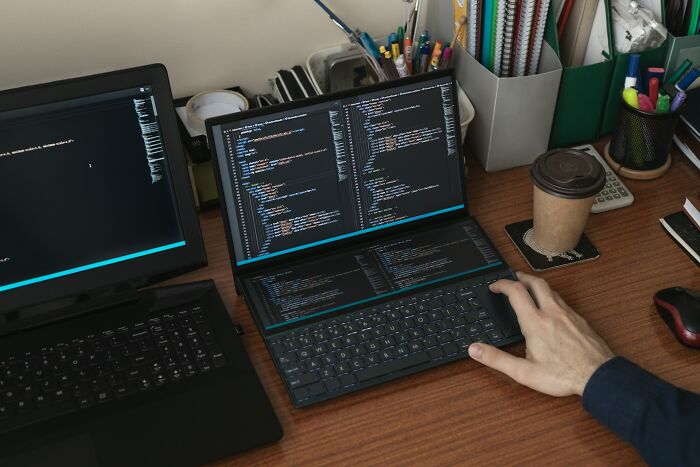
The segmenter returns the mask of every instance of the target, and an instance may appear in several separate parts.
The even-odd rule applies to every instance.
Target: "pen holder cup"
[[[682,108],[674,112],[662,113],[650,113],[634,108],[621,99],[621,110],[618,115],[617,125],[604,152],[605,159],[615,172],[627,178],[646,180],[660,177],[670,168],[671,160],[670,151]]]

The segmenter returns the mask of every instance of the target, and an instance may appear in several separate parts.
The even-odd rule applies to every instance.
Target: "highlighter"
[[[638,93],[636,89],[632,88],[627,88],[623,90],[623,100],[630,106],[636,109],[639,109]]]
[[[660,95],[658,98],[656,105],[656,113],[668,113],[669,109],[669,100],[670,100],[668,95]]]
[[[645,112],[653,113],[655,109],[654,104],[653,106],[651,99],[646,95],[641,93],[636,97],[638,97],[638,101],[639,109]]]
[[[395,61],[401,53],[400,52],[399,42],[395,41],[391,43],[391,51],[392,57]]]

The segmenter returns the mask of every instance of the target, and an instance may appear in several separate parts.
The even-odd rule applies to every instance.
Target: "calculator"
[[[628,206],[632,204],[634,200],[634,196],[632,194],[592,145],[583,145],[572,148],[586,152],[594,156],[600,162],[604,169],[606,174],[606,184],[596,197],[593,205],[591,209],[591,213],[598,213]]]

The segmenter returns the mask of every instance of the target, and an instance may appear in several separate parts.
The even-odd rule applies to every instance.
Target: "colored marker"
[[[440,41],[436,41],[432,53],[432,57],[429,69],[431,71],[437,70],[439,67],[440,59],[442,52],[442,47],[443,43]]]
[[[675,85],[692,65],[692,61],[685,59],[682,63],[673,73],[664,84],[670,84]]]
[[[685,92],[681,91],[680,90],[674,98],[671,104],[670,109],[671,112],[675,112],[680,109],[687,96]]]
[[[444,50],[442,55],[442,59],[441,63],[440,68],[447,68],[450,66],[450,62],[453,49],[451,47],[447,46]]]
[[[420,58],[418,70],[418,73],[422,73],[426,71],[428,64],[430,49],[429,44],[425,43],[421,46],[420,53]]]
[[[659,89],[659,78],[655,76],[649,80],[649,98],[655,108],[658,97]]]
[[[628,65],[627,73],[625,78],[624,87],[627,88],[637,88],[637,80],[640,54],[631,54],[629,58]]]
[[[429,39],[429,34],[427,30],[425,30],[419,37],[417,45],[414,51],[414,56],[413,61],[417,64],[419,64],[421,50],[423,46]]]
[[[399,26],[397,30],[397,41],[399,45],[400,50],[400,54],[404,54],[405,53],[403,49],[404,47],[404,30],[403,26]]]
[[[391,43],[391,49],[392,57],[395,61],[397,59],[400,54],[400,49],[399,45],[397,41],[395,41]]]
[[[661,67],[648,67],[646,75],[646,88],[649,89],[649,84],[652,78],[656,77],[660,85],[663,81],[663,78],[665,73],[665,69]]]
[[[651,99],[646,95],[642,93],[641,93],[636,97],[638,97],[638,101],[639,109],[643,111],[653,113],[655,109],[655,107],[652,103]]]
[[[669,100],[670,100],[668,95],[660,95],[658,98],[656,105],[656,113],[667,113],[669,110]]]
[[[404,54],[408,71],[409,74],[413,74],[413,56],[412,43],[411,38],[405,36],[404,41]]]
[[[677,82],[676,87],[679,91],[686,91],[690,86],[700,75],[700,71],[698,68],[694,68],[689,71]]]
[[[639,109],[638,93],[636,89],[632,88],[627,88],[623,90],[623,100],[630,106],[636,109]]]
[[[397,37],[395,33],[390,33],[387,40],[387,49],[391,50],[391,44],[396,41],[397,41]]]

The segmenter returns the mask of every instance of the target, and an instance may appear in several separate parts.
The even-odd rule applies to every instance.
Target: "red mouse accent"
[[[694,333],[685,328],[679,312],[677,308],[654,295],[654,300],[657,305],[661,307],[669,313],[673,320],[673,325],[675,334],[681,341],[687,345],[700,348],[700,334]]]

